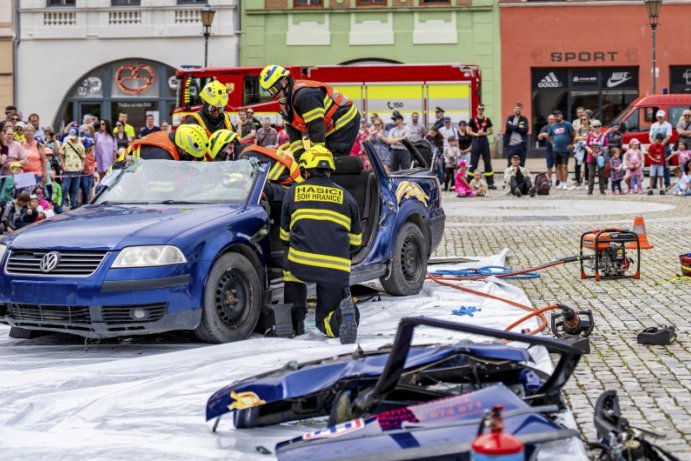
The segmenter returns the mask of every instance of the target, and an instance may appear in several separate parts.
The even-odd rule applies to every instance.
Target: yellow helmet
[[[300,156],[298,163],[299,167],[306,170],[319,168],[322,169],[330,169],[331,171],[335,171],[335,165],[332,153],[325,147],[321,145],[314,145]]]
[[[217,80],[213,80],[205,85],[201,93],[201,98],[205,103],[215,107],[225,108],[229,99],[226,86]]]
[[[283,67],[276,65],[268,65],[261,71],[259,81],[261,87],[269,92],[273,96],[277,91],[276,87],[277,87],[281,79],[290,76],[290,72]]]
[[[209,154],[212,159],[215,159],[219,152],[229,143],[235,141],[239,141],[240,137],[237,133],[230,130],[224,129],[220,129],[213,133],[209,140]]]
[[[193,124],[183,124],[176,129],[175,136],[175,144],[188,154],[196,158],[202,158],[208,153],[209,145],[209,140],[205,129],[199,125]]]

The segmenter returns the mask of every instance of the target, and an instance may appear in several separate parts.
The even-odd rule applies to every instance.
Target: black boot
[[[306,310],[303,306],[298,308],[293,308],[291,312],[293,328],[294,332],[294,336],[299,336],[305,334],[304,321],[306,313]]]

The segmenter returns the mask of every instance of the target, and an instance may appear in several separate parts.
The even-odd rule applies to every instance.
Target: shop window
[[[140,6],[141,2],[141,0],[111,0],[111,6],[117,7],[118,6]]]
[[[50,7],[71,6],[76,6],[76,0],[48,0],[47,2],[47,6]]]
[[[565,90],[539,90],[533,91],[532,102],[533,100],[532,111],[533,117],[531,129],[532,133],[538,133],[547,122],[547,119],[554,109],[560,109],[564,114],[568,114],[568,92]]]
[[[595,117],[602,122],[604,126],[609,126],[616,116],[633,102],[638,96],[638,92],[635,90],[602,91],[602,102],[599,110],[595,113]]]

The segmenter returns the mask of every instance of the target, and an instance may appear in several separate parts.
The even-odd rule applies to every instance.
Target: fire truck
[[[471,117],[480,101],[481,89],[481,72],[477,65],[343,65],[339,66],[286,66],[294,79],[309,79],[327,83],[350,98],[365,117],[375,113],[387,122],[394,110],[398,110],[408,122],[413,112],[418,112],[422,121],[427,120],[429,125],[435,121],[435,107],[442,107],[455,124]],[[177,71],[177,105],[172,114],[173,125],[177,126],[192,112],[198,110],[202,103],[199,95],[205,84],[214,78],[225,84],[229,93],[227,111],[234,112],[241,108],[253,107],[256,116],[263,117],[268,115],[277,126],[282,126],[278,104],[259,86],[259,77],[262,67],[203,68],[198,67],[184,67]]]

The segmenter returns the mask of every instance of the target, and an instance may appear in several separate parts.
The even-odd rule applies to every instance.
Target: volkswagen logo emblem
[[[46,254],[41,258],[39,267],[43,273],[48,273],[54,270],[58,265],[60,261],[60,253],[52,251]]]

